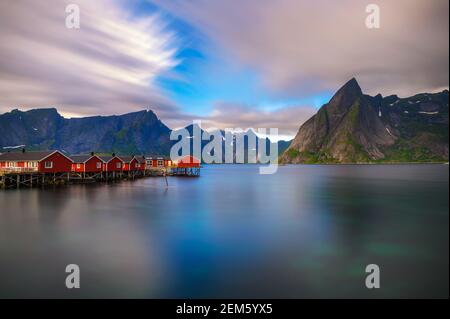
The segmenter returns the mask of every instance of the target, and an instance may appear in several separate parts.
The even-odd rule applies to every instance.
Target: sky
[[[406,96],[422,92],[437,92],[449,87],[449,2],[445,0],[342,0],[338,1],[318,0],[91,0],[1,0],[0,8],[0,114],[16,108],[23,110],[55,106],[65,117],[120,114],[151,108],[171,129],[185,126],[199,119],[205,127],[230,128],[278,128],[282,138],[291,138],[303,122],[313,115],[349,78],[356,77],[365,93]],[[65,24],[67,15],[65,9],[68,4],[76,4],[80,9],[80,29],[68,29]],[[377,4],[380,9],[380,28],[370,29],[366,26],[367,4]]]

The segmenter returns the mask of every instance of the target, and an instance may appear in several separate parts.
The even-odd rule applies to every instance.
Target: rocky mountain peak
[[[352,78],[340,88],[332,98],[329,103],[332,106],[344,107],[349,108],[357,99],[362,97],[363,93],[356,79]]]
[[[332,163],[387,162],[448,162],[448,92],[444,91],[440,93],[425,93],[401,99],[394,95],[384,98],[380,94],[373,97],[369,95],[364,95],[357,81],[353,78],[340,88],[330,101],[321,108],[318,113],[303,124],[289,148],[282,154],[280,161],[286,163]]]

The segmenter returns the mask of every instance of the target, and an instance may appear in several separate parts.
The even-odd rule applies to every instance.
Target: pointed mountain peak
[[[355,78],[350,79],[345,85],[340,88],[330,101],[330,104],[334,105],[345,106],[351,106],[355,100],[363,95],[362,91],[358,83]]]
[[[355,78],[353,78],[350,80],[345,84],[338,90],[337,94],[341,92],[341,93],[350,94],[355,94],[362,95],[362,91],[360,86]]]

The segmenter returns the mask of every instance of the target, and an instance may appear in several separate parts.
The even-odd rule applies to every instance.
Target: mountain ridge
[[[352,78],[336,92],[329,102],[323,105],[314,116],[309,119],[302,125],[290,146],[280,157],[280,163],[358,163],[381,162],[448,162],[448,89],[438,93],[422,93],[406,98],[400,98],[395,95],[384,97],[380,94],[373,97],[363,93],[356,79]]]
[[[21,111],[15,109],[10,112],[0,115],[0,148],[9,147],[16,145],[26,145],[27,149],[36,150],[60,149],[70,153],[88,153],[92,151],[108,153],[114,152],[119,153],[159,153],[164,154],[168,153],[172,144],[169,137],[171,130],[151,111],[138,111],[121,115],[99,116],[94,116],[79,118],[63,118],[55,108],[46,108]]]
[[[164,124],[151,109],[122,114],[104,116],[100,115],[77,118],[64,118],[54,107],[24,111],[16,109],[0,115],[0,152],[23,148],[30,150],[41,150],[58,149],[71,154],[89,153],[93,151],[100,153],[135,154],[150,154],[169,155],[171,147],[178,141],[170,141],[171,129]],[[280,152],[284,151],[289,145],[289,141],[279,141],[278,144]],[[191,137],[193,130],[193,124],[186,127]],[[201,140],[202,149],[209,141]],[[252,131],[252,138],[257,135]],[[271,142],[266,139],[267,146]],[[239,133],[234,133],[235,137]],[[201,133],[204,129],[200,128]]]

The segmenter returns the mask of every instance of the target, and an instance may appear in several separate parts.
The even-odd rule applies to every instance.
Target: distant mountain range
[[[311,118],[302,125],[293,141],[279,141],[278,146],[280,163],[342,163],[397,162],[448,162],[449,154],[449,94],[448,90],[433,94],[425,93],[406,98],[400,98],[395,95],[385,97],[364,95],[355,78],[348,82]],[[141,111],[118,116],[100,116],[65,119],[54,108],[25,111],[16,110],[0,115],[0,153],[24,147],[29,150],[42,150],[59,149],[71,154],[89,153],[93,151],[100,153],[135,154],[152,154],[169,155],[171,148],[175,142],[170,140],[171,130],[151,111]],[[254,131],[246,131],[244,153],[249,152],[248,137],[256,138]],[[269,139],[262,139],[268,150],[270,145]],[[186,127],[192,137],[193,125]],[[234,133],[233,139],[245,133]],[[202,141],[202,148],[209,142]],[[236,158],[235,148],[232,157]]]
[[[168,154],[172,144],[170,140],[170,129],[160,121],[152,111],[141,111],[118,116],[100,116],[65,119],[53,108],[49,109],[37,109],[24,112],[17,110],[0,115],[0,149],[9,149],[15,146],[23,145],[30,150],[38,150],[59,149],[71,154],[88,153],[92,151],[100,153],[109,153],[114,152],[124,154]]]
[[[170,141],[171,130],[151,111],[141,111],[118,116],[99,116],[67,119],[61,116],[54,107],[48,109],[38,109],[27,111],[16,110],[0,115],[0,153],[23,148],[30,150],[42,150],[59,149],[71,154],[89,153],[93,151],[100,153],[134,154],[150,154],[169,155],[171,147],[177,141]],[[279,141],[279,153],[284,151],[290,144],[286,141]],[[254,131],[247,131],[248,136],[256,138]],[[193,125],[186,127],[192,137]],[[202,141],[203,148],[209,141]],[[268,149],[270,141],[265,139]],[[249,144],[245,143],[245,153]],[[234,136],[241,134],[236,132]]]
[[[281,163],[353,163],[386,162],[448,162],[449,156],[449,90],[433,94],[425,93],[406,98],[400,98],[395,95],[384,97],[380,95],[374,96],[364,95],[356,79],[350,79],[332,98],[329,102],[320,108],[318,112],[301,126],[296,136],[288,148],[280,157]]]
[[[278,154],[282,154],[289,146],[291,141],[286,141],[282,140],[272,143],[269,138],[264,138],[258,137],[256,133],[250,129],[240,132],[232,132],[232,140],[226,141],[222,144],[222,163],[226,162],[225,146],[227,142],[232,148],[233,158],[233,162],[237,163],[241,163],[242,159],[237,159],[237,154],[241,151],[237,150],[236,142],[239,138],[243,143],[243,152],[242,157],[244,163],[249,163],[249,155],[252,162],[259,161],[258,155],[260,152],[260,145],[265,145],[266,154],[269,154],[271,148],[271,144],[278,144]],[[186,128],[192,138],[194,130],[195,125],[190,125],[186,127]],[[213,139],[211,136],[210,140],[203,140],[201,144],[201,150]],[[220,131],[221,137],[226,138],[225,131],[221,130],[219,131],[211,131],[210,134],[213,134]],[[249,143],[249,140],[255,141],[254,149]],[[203,136],[203,130],[197,125],[196,127]],[[190,146],[193,150],[193,140],[190,138]],[[254,155],[249,154],[249,150],[254,150]]]

